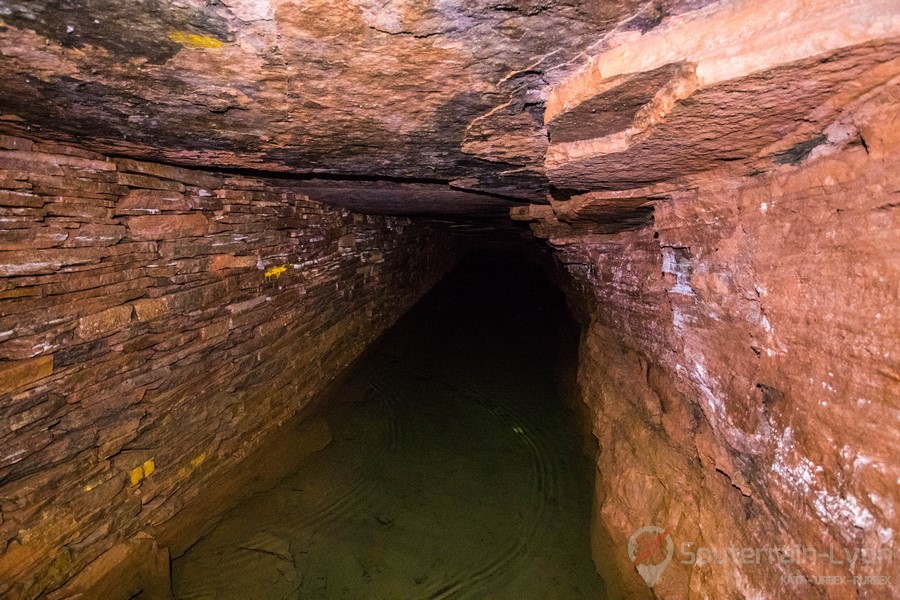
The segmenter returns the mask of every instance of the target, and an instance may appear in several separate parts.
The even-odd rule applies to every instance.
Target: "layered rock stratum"
[[[303,409],[292,398],[310,398],[446,271],[471,235],[488,238],[523,222],[553,251],[572,310],[583,323],[578,380],[587,425],[598,443],[593,541],[594,560],[613,592],[626,597],[879,598],[900,596],[898,568],[883,558],[896,544],[900,474],[900,237],[897,225],[900,188],[900,6],[892,0],[435,1],[35,1],[0,1],[0,447],[0,594],[13,598],[66,597],[123,565],[164,572],[167,523],[259,445],[261,437]],[[627,550],[632,532],[652,524],[672,539],[677,553],[651,590]],[[814,561],[729,560],[703,564],[682,561],[684,543],[693,548],[812,548],[837,558]]]

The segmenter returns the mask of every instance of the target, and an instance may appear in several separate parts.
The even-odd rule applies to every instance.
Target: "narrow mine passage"
[[[229,513],[215,529],[172,563],[175,598],[504,598],[603,598],[603,585],[590,560],[589,521],[592,468],[582,453],[572,417],[560,400],[553,362],[571,325],[560,293],[528,267],[483,259],[468,261],[452,273],[368,352],[329,399],[323,413],[334,440],[270,490],[250,497]]]

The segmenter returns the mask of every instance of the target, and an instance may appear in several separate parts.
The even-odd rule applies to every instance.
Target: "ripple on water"
[[[213,532],[172,564],[176,598],[258,599],[277,598],[599,598],[603,587],[591,564],[587,537],[590,495],[589,468],[572,441],[573,434],[559,413],[549,375],[519,357],[514,348],[497,346],[480,334],[475,347],[456,340],[415,340],[403,329],[391,335],[404,338],[392,346],[392,337],[349,378],[326,413],[334,441],[272,489],[242,501]]]

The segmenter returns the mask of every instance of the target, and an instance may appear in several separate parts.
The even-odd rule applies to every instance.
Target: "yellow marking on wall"
[[[131,486],[134,487],[143,480],[144,476],[143,466],[139,466],[132,469],[129,473],[129,481]]]
[[[96,479],[92,482],[85,485],[84,490],[85,492],[89,492],[99,487],[108,480],[101,478],[100,479]]]
[[[190,464],[179,469],[178,474],[178,478],[182,479],[187,477],[197,468],[204,463],[207,458],[207,453],[203,452],[190,461]]]
[[[192,49],[217,49],[224,46],[224,42],[212,36],[180,31],[172,31],[167,34],[168,38],[172,41],[182,45],[187,48]]]
[[[207,453],[203,452],[195,458],[190,463],[192,468],[196,468],[203,464],[207,457]]]
[[[129,481],[131,486],[134,487],[144,479],[152,474],[155,470],[155,463],[153,458],[150,458],[141,465],[130,470],[129,473]],[[93,487],[93,486],[89,486],[84,489],[89,492]]]
[[[271,266],[264,272],[264,276],[267,281],[278,279],[287,269],[287,265]]]

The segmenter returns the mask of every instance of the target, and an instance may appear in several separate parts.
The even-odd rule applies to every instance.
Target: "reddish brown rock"
[[[135,313],[139,321],[146,321],[155,319],[163,315],[168,310],[169,304],[169,298],[164,296],[157,298],[136,300],[133,304]]]
[[[30,207],[39,208],[43,206],[45,202],[44,198],[29,193],[3,190],[0,190],[0,206],[25,207]]]
[[[0,361],[0,394],[9,393],[33,383],[50,375],[53,371],[53,355],[49,355],[40,357],[18,361]]]
[[[131,319],[132,311],[132,305],[124,305],[110,308],[104,311],[83,317],[79,321],[76,331],[76,335],[83,339],[90,339],[101,336],[106,333],[125,327]]]
[[[123,173],[119,172],[117,176],[117,183],[134,188],[180,192],[184,192],[185,186],[179,182],[160,179],[143,175],[128,173]]]
[[[42,290],[38,287],[21,287],[23,288],[18,288],[7,290],[0,292],[0,299],[6,299],[19,298],[31,296],[38,296],[42,295]]]
[[[723,162],[745,161],[765,152],[783,162],[826,141],[823,132],[845,106],[858,98],[862,90],[886,84],[900,72],[900,26],[895,18],[881,19],[882,14],[895,14],[897,8],[879,0],[854,5],[836,2],[801,3],[785,7],[783,3],[772,0],[765,2],[738,2],[729,10],[693,12],[597,56],[551,92],[544,117],[552,140],[545,159],[548,177],[558,188],[585,190],[635,188],[714,168]],[[774,24],[769,15],[779,11],[780,17]]]
[[[251,256],[217,255],[210,258],[210,269],[216,271],[239,268],[256,268],[258,258]]]
[[[34,143],[30,140],[14,137],[4,135],[0,135],[0,148],[12,150],[30,151],[33,147]]]
[[[215,189],[221,187],[223,182],[222,178],[210,173],[189,169],[156,163],[139,161],[128,159],[118,158],[113,160],[120,172],[128,172],[154,176],[161,179],[165,179],[203,188]]]
[[[109,209],[104,206],[98,206],[94,204],[86,202],[77,203],[65,201],[62,196],[53,196],[51,201],[44,208],[46,216],[57,217],[71,218],[75,220],[86,221],[98,221],[106,219],[109,215]]]
[[[73,248],[67,249],[21,250],[0,252],[0,276],[6,277],[20,275],[48,274],[57,271],[66,266],[90,263],[99,259],[105,253],[95,248]]]
[[[37,228],[6,231],[0,232],[0,251],[7,250],[23,250],[30,249],[49,248],[62,245],[68,237],[68,233],[62,228],[55,227],[53,228]]]
[[[117,204],[114,213],[116,215],[128,215],[155,214],[165,211],[185,212],[193,208],[183,193],[177,191],[134,189],[128,192]]]
[[[452,264],[457,251],[438,227],[477,237],[495,233],[508,209],[548,243],[567,273],[566,290],[583,323],[578,379],[598,448],[593,533],[594,559],[614,597],[869,598],[900,597],[896,565],[685,560],[684,547],[892,549],[900,523],[898,420],[900,313],[897,221],[900,23],[896,0],[529,2],[399,3],[195,2],[161,12],[150,3],[87,3],[76,11],[56,3],[20,0],[4,11],[0,25],[0,319],[0,452],[0,597],[69,597],[93,587],[97,598],[154,586],[138,573],[108,573],[144,564],[166,592],[165,550],[146,535],[184,528],[239,464],[414,302]],[[677,552],[651,591],[627,550],[633,532],[649,524],[663,528]],[[839,576],[842,582],[794,587],[797,577]],[[892,579],[869,586],[866,576]]]
[[[202,214],[186,214],[182,215],[161,215],[132,217],[126,220],[130,237],[136,240],[160,240],[202,236],[208,231],[209,223],[207,217]]]
[[[44,153],[39,151],[33,152],[29,149],[9,151],[0,150],[0,161],[15,162],[32,165],[50,165],[54,167],[69,166],[80,170],[99,171],[116,171],[115,163],[103,160],[94,160],[73,155]],[[27,170],[32,171],[33,166]]]
[[[93,224],[89,223],[80,225],[77,229],[72,229],[68,230],[68,237],[63,245],[66,247],[84,247],[91,246],[95,247],[112,246],[118,243],[125,236],[126,228],[120,225],[111,225]]]
[[[851,143],[747,177],[724,170],[674,183],[623,192],[593,192],[547,207],[516,211],[515,218],[534,221],[534,232],[547,238],[573,278],[572,299],[586,316],[579,379],[599,444],[594,540],[595,561],[625,596],[644,597],[647,589],[625,551],[632,532],[649,524],[667,529],[677,551],[652,591],[660,599],[699,594],[775,597],[805,593],[806,587],[790,577],[871,577],[882,583],[823,587],[809,597],[883,597],[897,594],[896,566],[877,554],[893,547],[898,524],[896,399],[900,393],[900,334],[900,277],[895,212],[900,162],[878,142],[870,149]],[[883,558],[864,565],[842,562],[753,562],[693,563],[681,547],[694,548],[814,548],[817,552],[865,550]],[[891,141],[900,137],[894,91],[877,87],[844,118]],[[651,224],[628,221],[637,206],[653,208]]]
[[[540,0],[500,7],[487,0],[474,0],[463,7],[424,3],[377,7],[350,2],[313,5],[238,0],[229,4],[196,5],[168,13],[138,4],[121,13],[96,6],[78,13],[32,0],[11,7],[0,42],[0,50],[7,59],[0,70],[0,101],[16,119],[0,123],[4,132],[24,133],[29,125],[118,156],[207,168],[215,166],[310,174],[348,175],[344,184],[397,183],[394,194],[364,193],[365,186],[351,199],[355,205],[390,211],[399,198],[418,202],[421,213],[439,213],[456,203],[454,210],[503,215],[511,199],[542,201],[549,188],[541,167],[547,140],[540,113],[548,82],[555,82],[589,49],[616,32],[637,32],[655,27],[660,19],[709,4],[711,0],[664,0],[650,6],[640,0],[616,0],[588,5]],[[177,172],[175,167],[114,159],[120,170],[210,188],[219,186]],[[92,123],[89,137],[82,134],[82,122]],[[56,106],[52,118],[43,107]],[[135,72],[134,63],[148,65]],[[139,181],[126,175],[121,182]]]
[[[13,200],[17,227],[0,242],[19,249],[0,251],[0,418],[10,426],[0,436],[0,596],[13,599],[60,595],[66,582],[81,572],[79,582],[140,559],[139,541],[151,525],[161,527],[197,499],[198,490],[213,490],[272,430],[292,416],[452,265],[455,250],[444,235],[428,226],[397,217],[361,216],[315,203],[276,180],[224,177],[169,167],[119,162],[121,166],[153,177],[125,181],[155,186],[153,190],[112,186],[104,172],[83,173],[71,191],[39,187]],[[19,162],[35,165],[35,174],[21,173],[23,183],[48,181],[39,172],[64,162],[42,152],[40,157],[16,156]],[[233,182],[235,187],[190,190],[190,204],[180,192],[158,189],[158,181],[176,182],[174,186]],[[329,299],[337,280],[359,292]],[[260,256],[268,266],[288,266],[276,277],[256,268]],[[99,558],[124,539],[126,557]],[[143,476],[134,487],[124,485],[126,475],[140,466]],[[34,248],[58,241],[49,232],[65,234],[64,247]],[[157,208],[166,214],[133,216],[133,211]],[[96,160],[59,147],[59,156]],[[133,448],[142,448],[139,462],[132,464]],[[149,477],[144,463],[152,458],[155,464]],[[215,223],[216,234],[206,234],[210,223]]]

